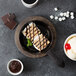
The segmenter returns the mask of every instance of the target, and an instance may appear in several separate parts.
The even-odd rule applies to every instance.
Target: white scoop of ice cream
[[[73,37],[73,38],[68,41],[68,42],[70,45],[73,52],[76,53],[76,37]]]
[[[76,54],[71,51],[73,50],[68,50],[67,53],[68,57],[72,59],[76,59]]]
[[[69,45],[70,43],[71,49],[67,51],[67,55],[72,59],[76,59],[76,37],[73,38],[68,41]]]

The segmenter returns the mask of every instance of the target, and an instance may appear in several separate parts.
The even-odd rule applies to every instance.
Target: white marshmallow
[[[68,14],[71,12],[67,11],[67,15]]]
[[[66,21],[66,17],[62,17],[63,22],[65,19]]]
[[[50,18],[53,19],[55,17],[52,15],[50,15]]]
[[[65,17],[67,14],[66,12],[62,14],[64,14]]]
[[[59,21],[62,21],[62,18],[59,18]]]
[[[73,16],[74,16],[74,12],[71,12],[70,15]]]
[[[58,8],[56,7],[53,9],[56,11],[58,11]]]
[[[64,13],[60,13],[60,16],[64,16]]]
[[[66,17],[69,18],[69,15],[67,13]]]
[[[71,19],[74,19],[74,16],[71,16]]]
[[[55,16],[55,20],[59,19],[57,18],[59,17]]]

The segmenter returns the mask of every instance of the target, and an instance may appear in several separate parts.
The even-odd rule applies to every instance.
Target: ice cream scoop
[[[67,56],[68,57],[72,60],[76,61],[76,34],[73,34],[69,36],[66,40],[64,44],[64,51]]]

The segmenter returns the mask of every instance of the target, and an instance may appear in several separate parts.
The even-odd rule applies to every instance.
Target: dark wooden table
[[[63,46],[65,40],[70,34],[75,33],[76,33],[76,19],[73,20],[69,19],[65,20],[67,21],[59,22],[54,20],[50,20],[49,16],[52,14],[56,15],[55,14],[54,7],[59,7],[60,10],[58,11],[63,11],[63,12],[67,11],[67,10],[76,12],[76,0],[39,0],[39,4],[35,7],[31,9],[29,9],[23,6],[23,5],[20,0],[0,0],[0,17],[1,17],[5,14],[9,12],[11,13],[15,13],[17,17],[17,20],[19,23],[26,18],[30,16],[42,16],[48,18],[54,25],[56,29],[57,33],[57,40],[56,45],[54,49],[55,50],[55,54],[61,57],[63,57],[64,60],[66,65],[63,69],[56,66],[48,56],[42,58],[34,59],[26,57],[21,53],[18,50],[15,44],[14,38],[15,30],[12,31],[7,28],[3,23],[1,19],[0,20],[0,76],[12,76],[8,73],[7,68],[7,63],[10,59],[17,58],[21,60],[24,64],[25,69],[24,70],[22,74],[18,76],[76,76],[76,62],[74,62],[67,58],[64,53]]]

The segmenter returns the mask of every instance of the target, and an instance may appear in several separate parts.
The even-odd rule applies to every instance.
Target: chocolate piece
[[[14,29],[17,24],[17,22],[15,20],[16,17],[15,14],[7,13],[9,14],[7,14],[4,16],[2,18],[3,21],[6,26],[11,29]]]

